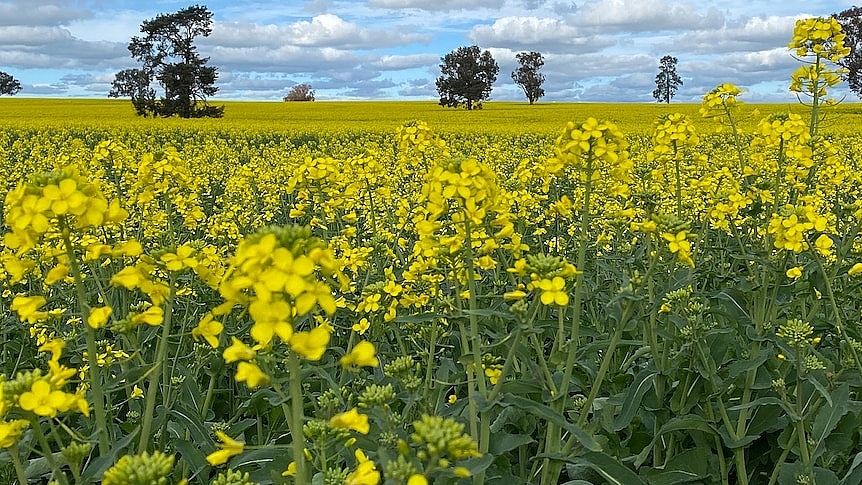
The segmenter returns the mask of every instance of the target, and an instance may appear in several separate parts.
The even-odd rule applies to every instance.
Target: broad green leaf
[[[637,456],[634,463],[635,467],[642,465],[648,458],[650,453],[658,440],[665,434],[673,431],[682,430],[688,431],[693,430],[697,430],[714,435],[718,432],[702,417],[697,415],[689,415],[671,419],[662,426],[649,445],[644,448]]]
[[[862,484],[862,451],[856,454],[853,460],[850,468],[841,481],[839,485],[858,485]]]
[[[494,435],[492,440],[491,440],[489,452],[494,455],[499,455],[519,447],[526,444],[532,443],[535,441],[531,436],[524,434],[517,434],[499,433]]]
[[[847,404],[849,401],[849,385],[843,384],[832,393],[832,405],[828,404],[824,406],[818,411],[813,423],[810,438],[815,444],[815,450],[811,458],[813,460],[819,457],[825,450],[825,441],[842,417],[847,411]]]
[[[658,373],[653,370],[644,370],[637,375],[628,390],[619,415],[613,421],[614,430],[619,431],[628,426],[638,409],[645,393],[651,389]]]
[[[212,441],[207,430],[198,414],[197,410],[193,410],[186,406],[184,402],[175,402],[173,409],[169,410],[169,415],[173,417],[188,430],[194,441],[199,444],[212,443]]]
[[[92,461],[83,471],[81,475],[81,481],[85,483],[89,483],[100,479],[106,470],[112,466],[117,460],[119,455],[125,454],[125,450],[137,435],[139,428],[136,428],[132,433],[113,443],[112,447],[106,455],[100,456]]]
[[[172,445],[180,454],[185,461],[190,465],[192,473],[191,478],[195,477],[208,467],[210,466],[206,459],[206,454],[200,449],[200,444],[184,440],[173,440]]]
[[[635,472],[607,454],[599,452],[587,452],[579,456],[564,460],[572,463],[581,464],[588,466],[598,473],[612,485],[647,485]]]
[[[510,394],[505,394],[503,400],[499,404],[506,403],[528,411],[560,426],[573,434],[586,449],[593,451],[600,451],[601,447],[599,443],[583,429],[570,421],[546,405],[518,396]]]

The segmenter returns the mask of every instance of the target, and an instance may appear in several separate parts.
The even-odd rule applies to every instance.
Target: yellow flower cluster
[[[253,323],[249,333],[257,345],[252,348],[233,336],[233,344],[224,351],[223,356],[228,363],[239,361],[236,378],[255,388],[268,382],[269,378],[254,360],[257,351],[268,350],[276,343],[275,338],[289,345],[292,351],[309,360],[319,360],[328,345],[332,328],[324,321],[307,331],[297,331],[295,324],[302,317],[310,313],[318,306],[329,315],[336,311],[336,302],[329,285],[320,276],[332,276],[340,271],[340,264],[321,240],[312,236],[308,227],[289,226],[265,228],[241,241],[227,273],[219,288],[221,295],[227,301],[210,312],[214,316],[228,314],[235,305],[246,307]],[[223,326],[212,320],[213,316],[205,316],[196,330],[196,334],[205,338],[212,344],[216,343]]]
[[[740,106],[743,102],[736,98],[744,92],[740,88],[732,84],[727,83],[723,83],[704,95],[702,99],[702,104],[700,110],[702,116],[708,118],[724,116],[730,111]]]
[[[85,395],[85,388],[81,387],[73,394],[62,390],[77,371],[72,368],[68,368],[59,362],[65,343],[62,339],[56,339],[38,348],[42,352],[47,352],[51,354],[48,364],[48,372],[44,374],[39,368],[31,372],[19,373],[14,380],[6,380],[5,376],[0,375],[0,449],[11,447],[16,443],[29,422],[28,417],[55,417],[60,413],[76,411],[89,416],[89,404]]]
[[[118,223],[129,215],[120,205],[116,198],[108,202],[95,185],[71,167],[50,172],[38,174],[26,182],[19,183],[17,187],[7,194],[5,202],[5,219],[12,232],[4,239],[7,246],[22,252],[33,248],[43,234],[69,229],[82,229],[101,226],[106,223]]]
[[[546,169],[549,174],[557,174],[564,170],[574,170],[580,173],[580,180],[598,180],[604,175],[610,176],[610,182],[620,185],[632,183],[631,172],[633,165],[627,150],[628,144],[624,136],[614,123],[607,121],[599,121],[594,118],[590,118],[580,124],[568,122],[554,144],[554,156],[547,160]]]
[[[768,233],[774,238],[774,247],[799,253],[809,248],[807,239],[810,232],[821,232],[827,229],[827,219],[816,212],[812,207],[805,205],[796,206],[787,205],[777,214],[773,214],[767,229]],[[824,245],[829,244],[824,241],[819,244]]]
[[[844,45],[845,35],[842,31],[842,25],[833,17],[825,18],[810,18],[797,20],[795,24],[792,38],[787,47],[793,49],[798,57],[804,57],[811,55],[829,59],[834,63],[850,54],[851,48]]]
[[[656,123],[653,138],[655,145],[653,150],[658,153],[665,153],[673,147],[680,145],[696,146],[700,140],[696,133],[694,125],[689,117],[681,113],[675,113],[661,116]]]

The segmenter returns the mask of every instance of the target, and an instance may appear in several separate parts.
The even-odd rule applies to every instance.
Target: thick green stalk
[[[587,157],[584,172],[585,177],[584,190],[584,198],[581,210],[581,223],[578,238],[578,254],[576,264],[577,273],[575,282],[571,330],[567,339],[563,328],[559,329],[552,352],[567,350],[566,362],[559,392],[555,397],[552,406],[556,411],[562,414],[567,402],[569,383],[571,379],[579,345],[580,321],[582,312],[583,284],[584,278],[583,274],[586,258],[586,254],[590,224],[590,207],[592,194],[593,162],[593,152],[589,151]],[[557,453],[560,449],[561,441],[561,429],[556,423],[548,423],[545,438],[545,452],[549,454]],[[561,463],[557,462],[553,463],[547,457],[543,462],[541,484],[556,484],[562,467]]]
[[[17,442],[12,445],[10,449],[10,457],[13,464],[18,482],[18,485],[27,485],[28,483],[25,471],[23,466],[20,460],[19,451]]]
[[[95,334],[95,330],[86,323],[89,312],[89,307],[84,289],[80,263],[74,251],[69,229],[64,218],[60,216],[59,223],[67,257],[75,284],[77,299],[83,325],[85,329],[85,334],[88,356],[88,371],[93,395],[94,409],[96,421],[96,428],[99,445],[99,450],[102,455],[107,454],[110,448],[110,440],[105,407],[105,398],[100,377]]]
[[[303,399],[301,385],[301,371],[299,357],[295,352],[291,352],[288,357],[288,363],[290,375],[290,380],[289,384],[291,403],[291,412],[289,417],[287,417],[291,435],[294,458],[296,465],[296,475],[293,482],[297,485],[305,485],[307,483],[307,474],[304,450],[305,446],[305,441],[303,429],[304,419]]]
[[[465,210],[464,215],[465,243],[465,260],[467,273],[466,277],[469,296],[468,303],[470,311],[469,317],[470,327],[471,348],[477,375],[476,382],[479,394],[483,397],[487,397],[487,388],[481,366],[482,360],[482,349],[477,314],[477,296],[472,246],[471,227],[469,216]],[[486,412],[482,412],[479,427],[478,451],[484,455],[488,452],[490,439],[490,423]],[[474,476],[474,484],[481,485],[484,481],[484,470],[478,474]],[[474,394],[471,399],[476,399]]]
[[[58,464],[54,458],[52,450],[48,442],[46,437],[42,431],[38,418],[33,414],[30,419],[32,429],[42,449],[43,456],[53,472],[53,476],[63,485],[68,485],[68,481],[66,475],[61,470]],[[25,485],[28,482],[24,481]]]
[[[162,324],[162,331],[159,341],[156,355],[150,373],[147,393],[145,397],[145,406],[138,449],[139,454],[145,452],[150,443],[150,438],[155,412],[156,400],[163,377],[162,366],[166,364],[169,337],[171,329],[171,320],[173,304],[175,293],[175,280],[172,274],[170,282],[170,290],[169,295],[164,313],[164,318]]]

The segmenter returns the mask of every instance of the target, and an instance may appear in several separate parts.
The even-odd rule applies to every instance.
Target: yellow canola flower
[[[353,331],[357,332],[360,336],[364,334],[370,327],[370,322],[366,318],[362,318],[359,322],[356,323],[351,327]]]
[[[144,397],[144,393],[142,389],[137,385],[136,384],[133,388],[130,398],[133,399],[139,399]]]
[[[409,478],[406,485],[428,485],[429,482],[425,476],[420,474],[412,474]]]
[[[239,441],[234,440],[222,431],[216,431],[217,438],[221,441],[220,446],[221,448],[205,457],[211,466],[217,466],[225,463],[232,457],[241,454],[244,449],[244,443]]]
[[[112,307],[108,306],[102,306],[104,307],[91,308],[87,320],[87,324],[94,329],[98,329],[105,326],[112,312]]]
[[[41,296],[18,296],[13,299],[10,309],[18,313],[20,320],[30,323],[34,323],[47,317],[47,313],[38,310],[47,303],[46,299]]]
[[[278,335],[281,340],[286,342],[290,341],[293,335],[293,330],[292,326],[289,322],[293,315],[293,309],[285,300],[278,300],[266,301],[259,299],[255,299],[249,307],[249,314],[255,322],[251,329],[250,334],[253,339],[261,345],[266,346],[272,341],[274,335]]]
[[[357,449],[355,452],[355,456],[357,461],[357,467],[345,480],[345,485],[377,485],[380,481],[380,473],[376,468],[374,462],[368,459],[365,455],[362,450]]]
[[[0,421],[0,449],[4,449],[9,448],[16,444],[24,428],[28,427],[28,422],[24,420],[15,420],[10,422]]]
[[[238,361],[248,361],[253,359],[256,355],[256,351],[235,337],[231,336],[232,344],[224,350],[223,357],[226,363],[232,363]]]
[[[340,362],[343,367],[376,367],[379,365],[379,361],[375,354],[375,347],[371,342],[363,340],[355,345],[351,351],[340,359]]]
[[[297,462],[294,461],[290,462],[287,468],[281,475],[284,477],[290,477],[295,476],[297,472],[296,469],[296,463]]]
[[[290,339],[290,343],[291,349],[299,354],[304,358],[308,360],[316,361],[320,359],[325,351],[330,339],[330,327],[325,325],[321,325],[306,332],[296,332]]]
[[[791,268],[786,271],[786,276],[789,278],[796,279],[802,276],[802,272],[803,268],[801,266],[798,266]]]
[[[256,364],[251,362],[241,361],[238,365],[235,379],[239,382],[245,382],[251,388],[256,388],[268,383],[270,379]]]
[[[162,324],[164,318],[163,309],[158,306],[151,306],[141,313],[134,315],[131,320],[134,324],[138,325],[145,323],[151,326],[157,326]]]
[[[175,253],[167,253],[162,255],[160,259],[165,265],[166,269],[170,271],[179,271],[185,268],[189,268],[193,269],[197,267],[198,263],[197,259],[194,257],[197,251],[189,245],[183,245],[178,247]]]
[[[50,352],[52,355],[50,361],[55,363],[58,362],[66,343],[64,339],[58,338],[44,344],[37,349],[41,352]]]
[[[848,275],[850,276],[854,276],[860,274],[862,274],[862,263],[855,263],[848,271]]]
[[[556,276],[551,279],[546,278],[539,281],[536,285],[542,292],[540,298],[541,302],[545,305],[549,305],[554,304],[559,306],[563,306],[567,305],[569,301],[569,297],[565,289],[566,282],[561,276]]]
[[[31,411],[40,416],[54,417],[58,411],[67,407],[67,394],[58,390],[53,390],[51,384],[45,380],[40,379],[32,383],[31,390],[22,393],[19,399],[19,404],[22,409],[26,411]]]
[[[358,412],[356,408],[353,408],[348,411],[333,416],[330,420],[330,425],[335,428],[350,429],[358,432],[362,434],[368,434],[370,427],[368,416]]]
[[[219,336],[223,329],[223,324],[220,322],[213,319],[213,314],[209,311],[200,321],[196,327],[192,331],[192,336],[195,338],[204,338],[209,343],[212,348],[217,348],[219,344]]]

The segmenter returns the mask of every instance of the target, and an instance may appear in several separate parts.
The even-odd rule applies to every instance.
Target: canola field
[[[840,29],[830,20],[799,21],[790,44],[797,56],[815,60],[791,75],[790,87],[809,104],[750,106],[733,84],[721,84],[692,105],[537,104],[488,102],[482,111],[458,111],[418,102],[226,103],[225,118],[212,120],[138,119],[128,103],[103,100],[0,99],[0,173],[5,181],[0,273],[0,483],[140,485],[365,484],[855,484],[862,483],[862,171],[859,105],[830,103],[827,90],[838,82],[830,62],[845,54]]]

